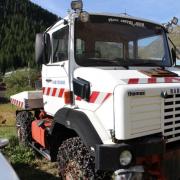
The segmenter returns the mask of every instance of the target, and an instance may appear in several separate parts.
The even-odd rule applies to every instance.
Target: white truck
[[[176,179],[180,178],[180,80],[180,70],[176,65],[176,58],[175,47],[167,36],[168,28],[173,24],[177,24],[177,18],[173,18],[171,22],[164,25],[122,14],[91,14],[83,11],[82,1],[72,1],[72,10],[66,18],[60,20],[41,34],[37,34],[36,41],[36,60],[38,64],[42,64],[42,91],[24,92],[11,97],[11,102],[21,108],[17,112],[17,121],[18,137],[22,143],[29,144],[47,158],[58,162],[60,173],[63,179],[110,179],[114,176],[118,179],[162,179]]]

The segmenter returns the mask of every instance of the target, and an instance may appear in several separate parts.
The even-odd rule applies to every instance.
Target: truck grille
[[[164,136],[167,141],[167,142],[171,142],[175,141],[180,140],[180,94],[171,94],[173,95],[168,95],[168,96],[164,98]]]
[[[131,97],[130,102],[129,116],[131,124],[131,131],[132,135],[143,133],[147,134],[148,132],[159,131],[161,127],[161,97],[157,96],[148,96],[144,97]]]

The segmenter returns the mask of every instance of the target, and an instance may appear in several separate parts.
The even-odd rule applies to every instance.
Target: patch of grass
[[[15,115],[16,107],[12,105],[9,103],[7,104],[0,104],[0,125],[2,125],[2,122],[5,121],[5,124],[3,125],[9,125],[7,126],[15,125]]]
[[[0,104],[0,138],[5,137],[5,138],[9,138],[16,135],[15,120],[15,112],[16,108],[9,103],[7,104]]]
[[[12,164],[22,163],[26,164],[31,163],[34,159],[35,161],[35,155],[32,149],[28,148],[29,147],[25,147],[21,145],[19,145],[17,137],[14,136],[9,139],[9,146],[6,147],[4,151],[5,154],[9,159]]]
[[[16,136],[15,117],[15,113],[16,107],[15,107],[10,104],[1,104],[0,102],[0,138],[3,137],[9,138],[10,143],[9,144],[3,151],[3,153],[9,160],[17,173],[21,180],[56,180],[60,179],[58,176],[57,166],[56,163],[52,163],[42,157],[37,155],[31,148],[19,145],[18,140]],[[1,124],[3,123],[1,122],[5,120],[6,120],[5,124]]]
[[[0,138],[11,138],[12,136],[16,136],[16,130],[15,126],[0,126]]]
[[[52,163],[43,158],[40,158],[36,156],[36,154],[31,148],[22,146],[23,145],[19,145],[17,137],[11,137],[9,141],[10,141],[9,146],[8,146],[3,150],[3,154],[8,158],[14,168],[21,180],[56,180],[60,179],[58,176],[57,167],[56,163]]]

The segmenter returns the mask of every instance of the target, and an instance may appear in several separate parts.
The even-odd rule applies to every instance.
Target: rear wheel
[[[58,156],[57,154],[57,159],[59,167],[59,172],[63,180],[99,180],[97,179],[110,180],[111,178],[111,173],[99,172],[95,172],[94,159],[94,158],[90,153],[79,137],[75,137],[67,140],[63,142],[59,149]]]
[[[33,116],[31,112],[23,111],[21,112],[19,112],[16,117],[16,121],[17,133],[19,142],[24,145],[28,145],[28,144],[31,140],[31,125],[33,118]]]

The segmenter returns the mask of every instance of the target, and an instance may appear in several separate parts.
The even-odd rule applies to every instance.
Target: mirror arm
[[[169,37],[168,38],[168,39],[172,44],[175,50],[176,50],[176,46],[175,45]]]

